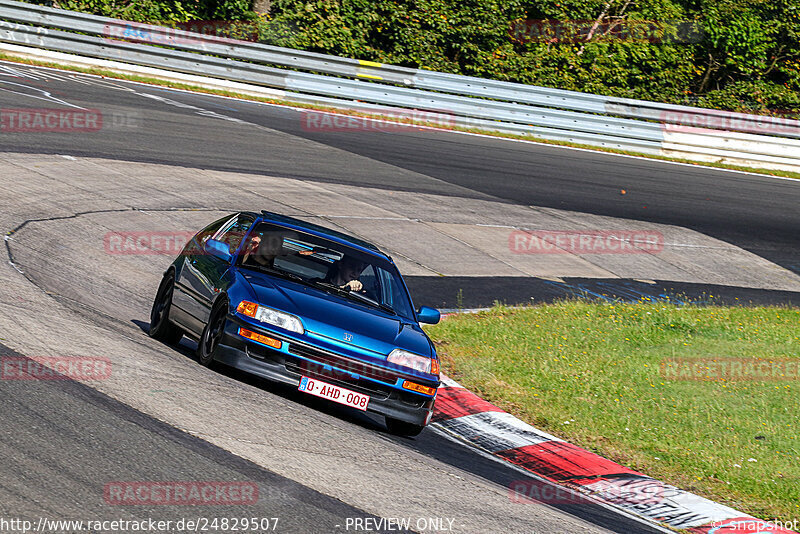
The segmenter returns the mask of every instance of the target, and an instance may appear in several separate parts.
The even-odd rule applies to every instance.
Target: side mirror
[[[230,262],[232,258],[229,245],[220,241],[212,239],[208,239],[205,244],[204,247],[207,253],[219,258],[226,262]]]
[[[418,323],[437,324],[440,320],[440,313],[438,310],[425,306],[421,306],[417,311]]]

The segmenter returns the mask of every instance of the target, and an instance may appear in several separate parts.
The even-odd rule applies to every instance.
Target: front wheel
[[[171,273],[164,276],[158,290],[151,310],[149,335],[153,338],[168,344],[177,344],[183,336],[183,331],[170,321],[169,317],[174,289],[174,275]]]
[[[227,314],[227,305],[224,301],[220,301],[214,307],[210,315],[209,320],[203,331],[197,346],[197,356],[200,364],[207,367],[211,365],[213,361],[223,337]]]
[[[417,436],[424,428],[424,426],[411,423],[388,417],[385,417],[386,426],[390,433],[394,434],[394,435],[410,437]]]

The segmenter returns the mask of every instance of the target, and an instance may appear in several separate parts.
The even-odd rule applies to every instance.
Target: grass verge
[[[495,307],[489,311],[448,317],[436,326],[425,328],[437,346],[444,372],[469,389],[533,425],[636,470],[764,519],[792,520],[800,515],[800,377],[800,309],[771,307],[705,307],[652,303],[608,304],[564,300],[553,304],[520,308]],[[721,373],[721,363],[731,364],[732,373]],[[784,374],[764,380],[761,372]],[[733,358],[743,364],[738,372]]]
[[[0,51],[0,59],[23,64],[48,67],[130,81],[202,93],[306,109],[323,111],[346,115],[373,118],[393,122],[503,138],[514,139],[546,144],[591,150],[601,152],[634,156],[693,165],[790,178],[800,179],[800,172],[764,169],[711,162],[701,162],[679,158],[670,157],[569,142],[544,139],[534,136],[513,134],[412,120],[406,120],[394,117],[320,105],[307,104],[216,89],[190,84],[97,68],[83,67],[20,57]]]

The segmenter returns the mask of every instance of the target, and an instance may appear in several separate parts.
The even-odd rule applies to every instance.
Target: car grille
[[[397,378],[404,378],[397,373],[374,367],[369,364],[350,359],[343,356],[296,344],[290,344],[289,349],[290,353],[300,356],[319,363],[337,367],[337,368],[366,377],[392,384],[396,384]]]
[[[394,394],[390,386],[364,379],[356,379],[337,370],[326,370],[322,365],[314,362],[300,361],[296,361],[291,358],[287,358],[285,365],[286,369],[297,374],[314,378],[360,393],[368,395],[372,398],[382,399],[386,399]]]

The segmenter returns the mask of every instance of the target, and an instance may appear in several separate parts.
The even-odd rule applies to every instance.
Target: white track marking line
[[[43,89],[19,83],[2,80],[0,80],[0,84],[17,86],[28,89],[40,93],[45,96],[39,96],[32,94],[16,91],[0,87],[0,90],[27,97],[52,102],[78,109],[87,109],[80,106],[72,104],[66,101],[60,99],[52,95],[50,92]]]

